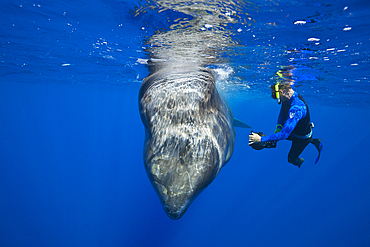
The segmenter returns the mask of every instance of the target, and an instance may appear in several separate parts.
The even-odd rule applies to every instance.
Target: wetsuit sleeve
[[[283,107],[281,107],[280,112],[278,118],[277,125],[280,125],[278,124],[283,125],[284,124],[284,120],[282,115],[283,109]]]
[[[302,119],[305,115],[304,109],[301,108],[297,106],[293,106],[289,111],[287,120],[286,120],[282,130],[281,131],[269,136],[262,136],[261,138],[261,142],[272,141],[276,141],[280,140],[287,139],[292,132],[296,126],[300,119]]]

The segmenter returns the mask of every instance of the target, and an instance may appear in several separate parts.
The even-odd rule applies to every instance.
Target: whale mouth
[[[166,145],[166,149],[159,149],[163,152],[151,156],[146,166],[147,174],[155,190],[168,217],[175,220],[180,219],[194,200],[213,180],[216,176],[219,170],[219,157],[218,152],[210,139],[206,138],[197,145],[193,145],[187,140],[178,140],[171,145]],[[168,152],[172,153],[170,156]]]
[[[179,207],[171,207],[166,204],[163,205],[163,207],[168,217],[173,220],[177,220],[181,218],[185,213],[189,207],[191,203],[187,204],[189,205],[183,205]]]

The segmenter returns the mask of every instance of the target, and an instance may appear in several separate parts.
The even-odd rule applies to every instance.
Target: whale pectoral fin
[[[233,120],[233,125],[234,127],[247,128],[251,128],[250,126],[240,120],[239,120],[235,118]]]

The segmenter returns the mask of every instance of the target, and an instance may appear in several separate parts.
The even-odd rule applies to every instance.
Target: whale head
[[[139,103],[140,113],[146,132],[144,147],[144,163],[148,177],[159,198],[166,213],[172,219],[180,219],[194,200],[213,180],[217,175],[222,167],[230,159],[234,144],[235,132],[232,126],[232,119],[227,104],[219,95],[215,86],[215,80],[213,74],[210,70],[185,67],[159,71],[145,79],[139,93]]]
[[[183,215],[194,200],[209,184],[216,176],[219,170],[220,162],[218,151],[210,139],[206,138],[202,140],[196,140],[197,143],[193,143],[194,140],[185,139],[180,136],[170,136],[161,146],[157,146],[154,150],[161,150],[160,153],[152,153],[146,165],[147,174],[154,188],[158,195],[166,214],[172,219],[178,219]]]

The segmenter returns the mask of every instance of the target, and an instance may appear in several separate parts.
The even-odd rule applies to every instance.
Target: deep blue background
[[[138,112],[137,97],[141,79],[147,73],[144,67],[136,63],[137,58],[145,58],[141,47],[145,38],[140,25],[135,25],[129,11],[117,14],[119,8],[133,9],[137,2],[99,1],[49,5],[30,2],[8,2],[2,4],[1,19],[5,21],[1,28],[0,139],[0,246],[368,246],[370,242],[370,177],[368,141],[370,137],[369,120],[369,105],[331,103],[329,97],[317,101],[317,95],[308,93],[304,95],[310,107],[311,119],[315,123],[314,136],[322,138],[325,147],[319,163],[314,165],[317,152],[311,145],[302,154],[306,161],[299,170],[288,163],[286,158],[291,143],[287,141],[278,142],[278,149],[255,151],[247,146],[248,130],[236,128],[237,138],[233,157],[207,189],[197,198],[180,221],[172,221],[166,216],[144,170],[142,158],[144,131]],[[261,91],[259,98],[247,92],[225,94],[236,116],[252,126],[254,130],[268,133],[274,130],[279,107],[270,97],[268,92]],[[49,16],[52,21],[49,32],[37,33],[37,27],[47,28]],[[346,93],[343,100],[350,103],[353,96]],[[78,26],[73,33],[66,22]],[[303,86],[297,92],[310,89]],[[13,29],[22,23],[23,28]],[[21,3],[24,13],[18,8]]]

